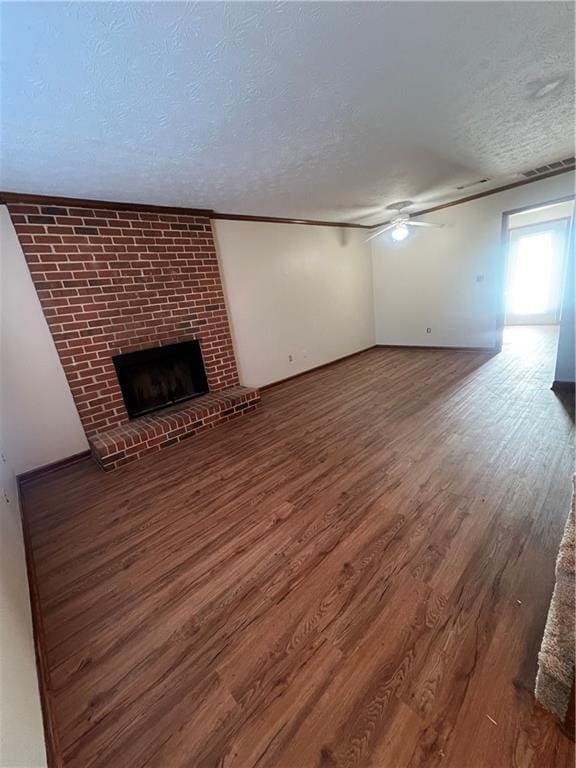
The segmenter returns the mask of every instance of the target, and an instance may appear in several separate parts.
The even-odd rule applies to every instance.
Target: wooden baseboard
[[[476,347],[437,345],[412,345],[390,344],[376,344],[375,346],[380,348],[395,349],[426,350],[441,350],[464,351],[484,353],[496,354],[501,350],[497,347]]]
[[[58,470],[66,466],[74,464],[91,456],[91,452],[87,450],[65,458],[20,474],[17,477],[19,483],[22,484],[46,475]]]
[[[372,345],[364,349],[357,351],[320,365],[313,367],[290,376],[258,387],[261,392],[265,391],[303,376],[310,373],[326,368],[355,356],[359,355],[374,348],[379,345]]]
[[[33,634],[43,725],[48,768],[63,768],[63,762],[57,733],[55,711],[51,695],[47,645],[39,599],[38,582],[33,554],[29,527],[20,503],[20,513],[22,525],[27,575],[31,610]]]
[[[336,359],[327,363],[314,367],[290,376],[259,387],[260,391],[265,391],[277,386],[318,370],[323,369],[350,358],[375,348],[390,349],[430,350],[443,350],[464,351],[484,353],[496,354],[501,350],[495,347],[463,347],[441,346],[396,345],[378,344],[374,345]]]

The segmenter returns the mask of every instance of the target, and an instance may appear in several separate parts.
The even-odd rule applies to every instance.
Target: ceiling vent
[[[573,157],[550,163],[549,164],[540,166],[535,169],[529,170],[521,173],[522,176],[529,178],[567,167],[573,167],[576,161],[574,157]]]
[[[456,187],[456,190],[460,191],[468,189],[472,187],[486,183],[491,180],[487,178],[483,178],[479,180],[478,180],[465,184]]]

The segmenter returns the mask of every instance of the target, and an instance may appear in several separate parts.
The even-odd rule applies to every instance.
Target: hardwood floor
[[[555,558],[568,510],[573,459],[573,423],[562,401],[551,391],[556,330],[548,328],[509,328],[501,355],[461,351],[375,349],[264,392],[261,411],[107,475],[88,460],[23,485],[23,502],[37,575],[59,748],[65,768],[428,768],[572,767],[574,746],[532,697],[538,651],[554,581]]]

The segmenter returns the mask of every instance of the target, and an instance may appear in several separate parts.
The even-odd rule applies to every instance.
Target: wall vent
[[[485,178],[483,178],[466,184],[464,184],[456,187],[457,190],[460,191],[482,184],[486,183],[491,179]]]
[[[573,167],[576,162],[576,158],[572,157],[560,161],[556,161],[521,173],[521,175],[527,178],[535,177],[536,176],[566,167]]]

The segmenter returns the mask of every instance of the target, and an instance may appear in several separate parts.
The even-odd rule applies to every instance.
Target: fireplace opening
[[[128,414],[131,419],[209,392],[199,341],[189,341],[176,344],[133,352],[116,356],[113,360]]]

